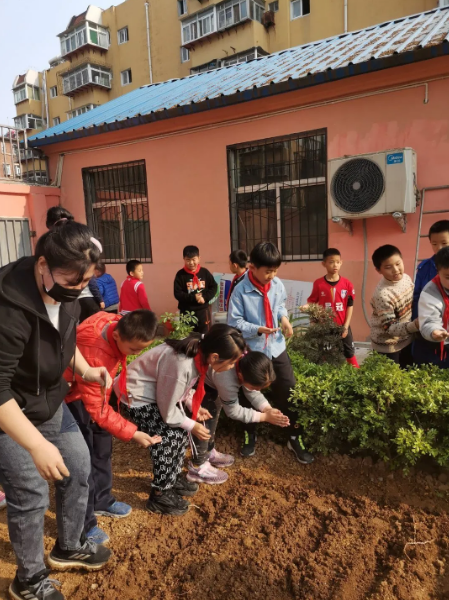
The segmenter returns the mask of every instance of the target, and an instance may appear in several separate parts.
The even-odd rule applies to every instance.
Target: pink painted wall
[[[36,232],[35,240],[46,231],[45,221],[48,208],[59,203],[60,193],[60,189],[47,186],[34,186],[22,183],[4,183],[0,182],[0,217],[27,218],[30,222],[30,230]]]
[[[54,170],[58,152],[65,152],[61,194],[61,202],[81,220],[85,219],[84,198],[81,173],[83,167],[145,159],[147,168],[153,263],[145,266],[145,279],[152,307],[158,313],[175,309],[172,287],[173,277],[182,264],[182,249],[185,244],[199,243],[203,265],[213,271],[227,271],[227,257],[230,251],[230,231],[226,147],[231,144],[323,128],[327,128],[329,158],[410,146],[417,152],[419,188],[449,184],[449,130],[448,115],[449,79],[443,79],[429,83],[429,102],[424,104],[424,86],[354,99],[346,97],[443,76],[449,75],[449,58],[441,58],[380,73],[356,77],[343,81],[228,108],[90,138],[47,148]],[[391,243],[399,246],[404,255],[407,273],[412,274],[417,233],[417,215],[410,215],[407,233],[403,234],[391,217],[367,220],[368,256],[381,244]],[[341,273],[352,280],[360,300],[364,259],[362,221],[355,221],[353,237],[336,225],[329,222],[329,245],[341,249],[344,263]],[[324,274],[319,262],[294,262],[283,264],[279,271],[280,278],[311,281]],[[355,304],[353,327],[356,340],[366,340],[369,331],[363,317],[361,302]],[[436,203],[449,208],[449,193],[434,193],[427,208],[439,208]],[[369,299],[379,278],[370,263],[366,299],[369,314]],[[108,270],[120,283],[126,275],[124,265],[111,265]],[[94,145],[130,141],[132,137],[139,143],[95,149]],[[302,107],[328,100],[346,98],[345,101],[325,106]],[[427,257],[432,250],[424,239],[421,256]],[[168,132],[177,130],[179,135],[165,136]],[[265,116],[262,120],[253,118],[259,114]],[[158,139],[141,139],[158,135]],[[209,128],[195,129],[207,124]]]

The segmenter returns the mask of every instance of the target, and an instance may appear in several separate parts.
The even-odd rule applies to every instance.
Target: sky
[[[49,60],[60,54],[60,48],[58,34],[64,31],[71,17],[83,12],[90,3],[97,4],[88,0],[0,0],[0,22],[2,26],[2,32],[0,36],[0,54],[2,58],[0,88],[0,124],[13,125],[13,119],[16,113],[13,101],[12,86],[15,76],[24,73],[29,69],[42,70],[49,67]],[[119,2],[108,1],[106,5],[100,4],[103,9]]]

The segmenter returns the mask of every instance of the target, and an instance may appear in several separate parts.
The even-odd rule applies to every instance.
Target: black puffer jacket
[[[0,406],[14,398],[29,420],[36,425],[46,422],[53,416],[63,401],[69,387],[62,376],[74,354],[76,346],[76,326],[79,316],[79,301],[61,304],[59,318],[59,331],[52,325],[36,283],[34,273],[35,257],[25,257],[0,269]]]

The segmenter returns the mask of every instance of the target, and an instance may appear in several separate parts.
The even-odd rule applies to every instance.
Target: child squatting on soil
[[[246,349],[245,341],[239,331],[224,324],[216,324],[205,334],[194,333],[182,340],[167,339],[165,343],[151,349],[135,360],[128,367],[126,391],[121,393],[115,388],[122,403],[129,406],[128,411],[130,418],[138,426],[139,430],[152,435],[161,435],[162,442],[150,448],[154,475],[151,492],[146,507],[150,512],[173,515],[184,515],[190,504],[182,496],[192,496],[198,489],[198,484],[190,482],[180,474],[183,464],[190,434],[201,440],[209,440],[211,436],[208,429],[196,420],[210,418],[208,411],[201,408],[205,393],[205,381],[209,367],[218,373],[231,369]],[[186,404],[191,406],[192,418],[187,417],[184,408]]]
[[[293,336],[293,330],[288,318],[286,303],[287,295],[284,285],[276,275],[282,261],[281,256],[275,245],[269,242],[262,242],[255,246],[251,252],[249,269],[241,282],[236,287],[230,299],[228,310],[228,324],[238,328],[242,333],[251,350],[263,352],[271,361],[277,378],[270,387],[275,404],[289,417],[290,425],[286,429],[287,445],[300,463],[309,464],[313,462],[313,456],[304,449],[299,429],[296,424],[297,414],[290,409],[289,398],[296,382],[289,356],[287,354],[285,338]],[[241,456],[248,457],[255,454],[256,423],[246,423],[245,436],[241,451]]]
[[[260,352],[250,352],[243,353],[233,369],[222,372],[217,372],[210,366],[206,375],[205,388],[206,393],[201,407],[209,412],[210,417],[204,422],[211,436],[209,440],[200,440],[193,435],[193,457],[188,469],[187,479],[192,482],[211,484],[221,484],[228,480],[228,474],[216,467],[224,468],[231,466],[234,462],[233,456],[218,452],[215,448],[215,434],[221,408],[229,418],[249,423],[266,422],[286,428],[289,424],[289,419],[278,410],[273,408],[261,391],[271,385],[276,379],[272,363],[266,355]],[[243,395],[254,408],[245,408],[239,404],[239,394]]]
[[[413,293],[414,285],[409,276],[404,273],[404,265],[401,253],[397,247],[390,245],[383,245],[376,250],[371,257],[375,268],[383,277],[376,287],[371,302],[373,311],[371,322],[371,343],[374,350],[379,353],[383,354],[404,368],[412,364],[411,346],[414,334],[419,330],[418,318],[411,322]]]
[[[329,248],[323,254],[323,259],[322,266],[326,269],[327,273],[324,277],[318,279],[314,282],[312,292],[308,299],[308,303],[314,303],[327,308],[331,308],[334,314],[334,319],[336,323],[344,328],[342,335],[344,355],[348,363],[357,368],[359,367],[355,354],[352,332],[350,326],[353,310],[355,292],[353,284],[347,279],[338,275],[342,265],[341,254],[339,250],[335,248]],[[304,310],[308,305],[302,307]]]
[[[448,326],[449,322],[449,247],[444,247],[435,255],[435,263],[437,270],[437,274],[424,288],[419,299],[418,310],[421,336],[425,339],[427,353],[426,362],[444,368],[449,368],[449,360],[447,350],[449,342]]]
[[[66,381],[73,382],[70,391],[65,400],[83,435],[91,455],[91,470],[89,478],[89,495],[85,523],[86,537],[98,544],[109,542],[108,536],[97,524],[96,515],[119,518],[127,517],[131,512],[131,506],[115,499],[112,494],[112,436],[126,442],[133,440],[145,448],[160,441],[159,436],[151,437],[145,433],[138,431],[136,426],[124,418],[109,405],[111,390],[105,390],[95,383],[90,383],[84,379],[86,374],[73,376],[72,368],[68,368],[65,374]],[[154,312],[143,309],[128,313],[124,316],[100,312],[90,317],[79,326],[77,333],[77,345],[88,363],[90,368],[103,365],[107,368],[109,375],[114,378],[121,364],[122,369],[118,381],[119,388],[126,392],[126,356],[138,354],[150,345],[156,334],[158,320]]]

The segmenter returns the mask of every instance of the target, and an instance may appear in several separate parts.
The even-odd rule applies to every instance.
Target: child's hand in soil
[[[211,435],[208,429],[204,426],[199,423],[195,423],[195,425],[192,430],[192,434],[199,439],[205,441],[210,439]]]
[[[432,333],[432,338],[436,341],[442,341],[448,338],[449,336],[448,332],[444,330],[434,330]]]
[[[348,328],[345,326],[341,336],[343,339],[347,337],[348,333]]]
[[[267,422],[274,425],[282,427],[287,427],[290,423],[289,418],[285,415],[278,409],[268,408],[261,414],[261,422]]]
[[[283,333],[285,337],[285,338],[289,338],[293,336],[293,329],[291,324],[287,317],[282,317],[281,320],[281,324]]]
[[[161,442],[162,440],[161,436],[150,436],[145,433],[140,431],[136,431],[132,439],[142,447],[147,448],[151,446]]]
[[[212,416],[208,410],[204,408],[200,407],[198,413],[197,420],[203,422],[207,420],[212,419]]]

